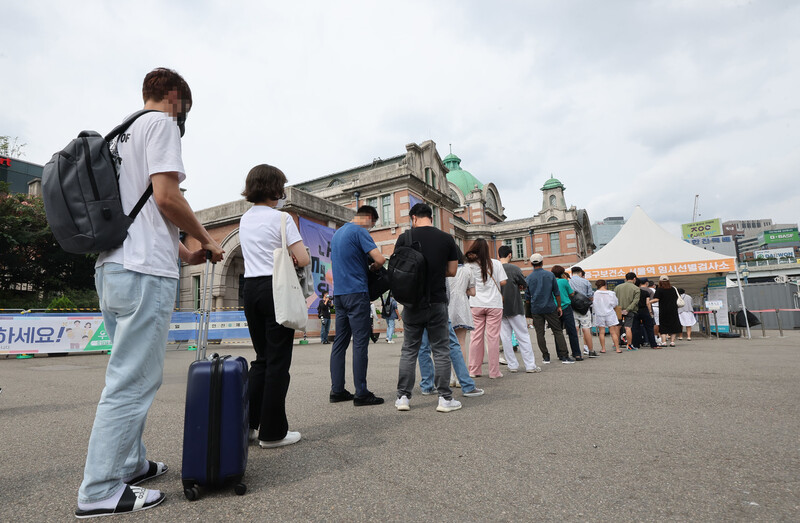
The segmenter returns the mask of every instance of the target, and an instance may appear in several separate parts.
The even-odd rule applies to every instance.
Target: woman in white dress
[[[693,308],[692,297],[685,293],[684,289],[679,288],[678,291],[685,303],[683,307],[680,307],[678,311],[680,323],[685,328],[687,336],[687,341],[692,341],[691,335],[692,327],[697,323]],[[682,334],[678,336],[678,340],[683,340]]]
[[[468,361],[467,333],[475,328],[469,302],[469,296],[475,296],[475,277],[470,267],[464,265],[464,258],[459,248],[458,270],[455,276],[446,278],[449,290],[448,316],[456,335],[465,361]]]

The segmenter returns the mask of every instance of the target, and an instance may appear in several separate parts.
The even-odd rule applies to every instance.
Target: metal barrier
[[[759,320],[761,324],[762,338],[767,338],[765,329],[763,313],[768,313],[773,312],[776,314],[776,318],[778,326],[779,333],[779,337],[784,337],[783,326],[780,312],[800,312],[800,309],[795,308],[793,309],[772,309],[750,310],[748,311],[750,312],[759,314]]]

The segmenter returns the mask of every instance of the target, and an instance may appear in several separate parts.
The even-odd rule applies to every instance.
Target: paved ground
[[[328,403],[328,345],[296,346],[288,404],[290,427],[303,433],[298,445],[268,451],[252,446],[246,478],[248,493],[241,498],[230,492],[213,493],[194,503],[184,500],[180,480],[182,430],[186,369],[194,354],[172,348],[168,351],[164,381],[150,414],[145,438],[152,458],[166,461],[172,470],[149,485],[166,491],[168,498],[161,506],[134,516],[115,516],[114,521],[522,521],[534,520],[603,521],[800,521],[800,418],[799,414],[800,332],[781,338],[684,342],[674,349],[614,353],[570,366],[552,363],[540,374],[508,374],[501,380],[479,379],[488,394],[479,398],[462,398],[464,409],[448,414],[435,413],[436,397],[413,395],[411,412],[398,413],[392,405],[400,344],[370,346],[369,387],[387,399],[386,406],[368,407]],[[0,359],[0,449],[0,521],[71,521],[91,424],[101,388],[106,356],[78,355],[66,358]],[[221,352],[250,357],[250,347],[221,346]]]

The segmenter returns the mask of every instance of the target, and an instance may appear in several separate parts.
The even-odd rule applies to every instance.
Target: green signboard
[[[720,219],[712,219],[703,221],[690,223],[686,224],[682,224],[682,233],[683,239],[689,239],[701,237],[707,237],[718,236],[722,234],[722,229]]]
[[[759,235],[760,244],[770,244],[790,242],[800,242],[800,235],[797,228],[785,228],[787,229],[771,230],[765,231]]]

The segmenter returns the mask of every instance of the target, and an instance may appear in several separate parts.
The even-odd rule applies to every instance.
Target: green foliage
[[[48,311],[46,312],[59,312],[53,309],[72,309],[76,307],[71,300],[66,296],[59,296],[51,301],[47,307]]]
[[[94,289],[94,265],[97,255],[73,255],[62,250],[53,236],[46,219],[42,197],[8,193],[8,184],[0,183],[0,308],[11,308],[10,303],[27,292],[39,304],[44,299],[73,292],[81,295],[81,301],[86,301],[85,291]],[[29,305],[23,308],[36,308]]]

